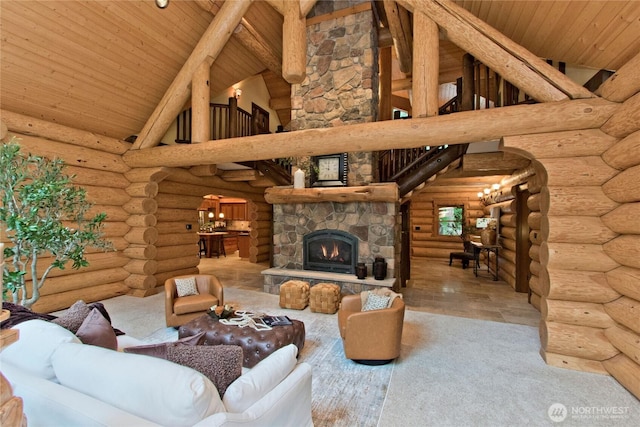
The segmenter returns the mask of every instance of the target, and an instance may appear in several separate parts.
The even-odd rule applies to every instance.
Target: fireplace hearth
[[[358,257],[358,240],[356,236],[339,230],[319,230],[308,234],[303,237],[303,269],[307,270],[355,274],[355,268]]]

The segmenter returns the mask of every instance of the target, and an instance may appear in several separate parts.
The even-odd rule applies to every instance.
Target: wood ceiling
[[[53,1],[1,0],[0,5],[0,108],[110,137],[123,138],[140,131],[216,13],[221,2],[212,0],[184,1],[172,0],[166,9],[157,8],[153,0],[135,1]],[[455,2],[540,57],[598,69],[616,70],[640,50],[640,1],[483,1],[456,0]],[[218,93],[237,82],[265,71],[270,87],[276,88],[277,76],[233,36],[211,68],[211,93]],[[282,51],[282,16],[264,1],[255,1],[244,18],[278,56]],[[441,81],[451,81],[461,75],[460,67],[462,51],[448,42],[443,34],[440,59]],[[281,97],[282,85],[271,95]]]

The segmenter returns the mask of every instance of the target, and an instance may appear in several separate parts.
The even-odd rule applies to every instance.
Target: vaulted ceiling
[[[124,138],[140,131],[219,9],[223,0],[171,1],[167,9],[159,9],[153,0],[133,1],[55,1],[1,0],[0,5],[1,32],[0,37],[0,108],[67,126],[117,138]],[[480,1],[458,0],[454,1],[539,57],[597,69],[616,70],[640,50],[640,1]],[[211,92],[217,93],[248,77],[263,73],[273,97],[282,97],[283,82],[268,59],[257,57],[236,35],[232,37],[211,68]],[[271,55],[280,59],[282,54],[282,16],[266,1],[254,1],[243,21],[241,30],[249,31]],[[464,52],[447,40],[447,34],[442,34],[440,58],[441,81],[453,81],[461,75],[461,57]]]

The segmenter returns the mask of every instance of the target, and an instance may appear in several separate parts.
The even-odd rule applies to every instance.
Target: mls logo
[[[550,419],[554,422],[561,422],[565,420],[568,414],[566,406],[560,403],[554,403],[549,407],[548,411],[548,415]]]

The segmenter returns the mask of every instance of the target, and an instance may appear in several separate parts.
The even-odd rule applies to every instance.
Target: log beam
[[[164,135],[169,127],[188,100],[191,93],[191,80],[197,68],[209,58],[215,60],[224,47],[251,4],[251,0],[239,0],[224,3],[172,83],[143,128],[131,149],[136,150],[156,146]]]
[[[399,5],[393,0],[383,0],[383,4],[389,27],[393,40],[399,67],[401,72],[409,75],[412,71],[412,58],[413,50],[412,29],[410,23],[408,12],[405,8]]]
[[[501,145],[504,150],[517,153],[529,158],[541,159],[548,158],[560,158],[586,156],[595,156],[600,155],[606,150],[615,146],[618,139],[605,133],[598,129],[583,129],[583,130],[511,136],[502,138]]]
[[[388,202],[397,202],[399,199],[398,186],[394,183],[385,183],[383,184],[375,184],[367,186],[344,187],[338,188],[319,188],[295,189],[292,187],[274,187],[268,188],[265,192],[265,200],[270,204],[327,202],[329,201],[346,203],[347,202],[369,201]]]
[[[261,62],[269,69],[280,75],[282,74],[282,63],[281,56],[274,47],[270,44],[268,40],[264,39],[247,20],[243,18],[240,24],[234,29],[234,37]]]
[[[639,76],[640,64],[640,52],[619,69],[597,89],[595,93],[606,99],[616,102],[623,102],[640,91],[640,80]]]
[[[504,152],[495,152],[493,153],[480,153],[464,154],[462,162],[462,168],[463,172],[482,172],[488,174],[504,175],[505,174],[512,174],[515,170],[525,168],[530,165],[530,160],[516,154]]]
[[[517,106],[461,112],[451,115],[357,124],[346,126],[305,130],[227,139],[186,146],[179,144],[140,150],[131,150],[123,155],[125,162],[132,167],[171,166],[184,166],[269,159],[296,156],[313,156],[348,151],[355,152],[418,147],[425,145],[459,144],[490,140],[507,136],[599,127],[619,108],[619,104],[596,98],[595,99]]]
[[[397,2],[413,11],[414,15],[418,12],[423,12],[438,24],[441,29],[446,33],[448,39],[464,50],[470,53],[504,78],[512,82],[518,82],[518,87],[539,101],[544,102],[557,101],[569,98],[574,99],[594,97],[591,92],[577,84],[541,59],[496,30],[463,8],[448,0],[401,0]]]

